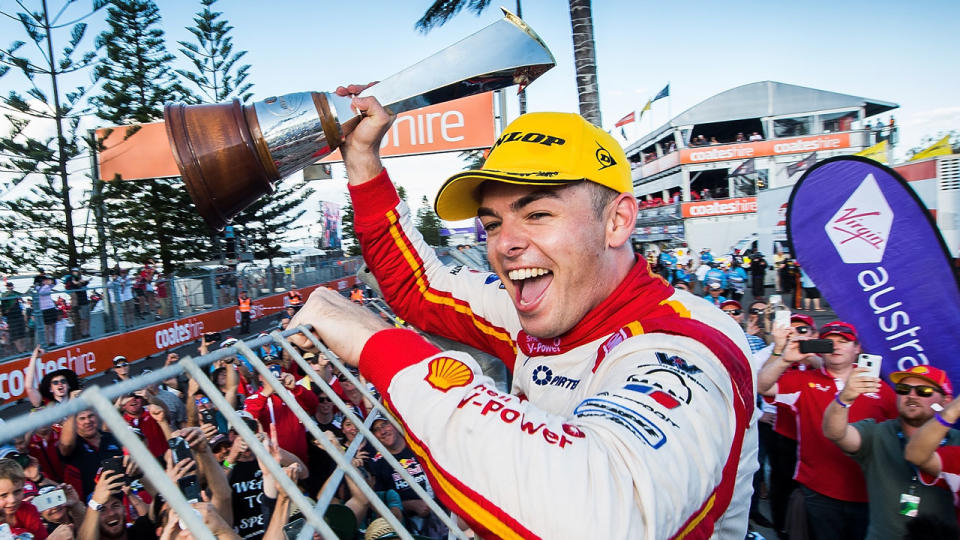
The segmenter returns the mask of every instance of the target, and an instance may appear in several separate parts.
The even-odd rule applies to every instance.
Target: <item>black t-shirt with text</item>
[[[262,472],[257,461],[253,460],[248,462],[237,462],[230,472],[229,481],[232,490],[233,526],[236,533],[244,540],[259,540],[263,535],[269,523],[269,516],[264,507]]]

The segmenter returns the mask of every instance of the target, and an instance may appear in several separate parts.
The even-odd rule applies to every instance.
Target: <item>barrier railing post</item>
[[[120,443],[127,451],[153,485],[157,488],[197,540],[217,540],[204,523],[201,517],[188,502],[179,488],[173,483],[147,448],[129,428],[127,423],[109,400],[104,396],[99,387],[93,386],[82,393],[80,399],[86,400],[94,409]]]
[[[320,531],[324,538],[338,538],[326,522],[313,509],[309,502],[293,482],[284,472],[280,465],[263,445],[259,439],[236,412],[219,390],[192,358],[186,357],[179,362],[194,379],[207,396],[225,418],[230,426],[248,445],[251,450],[286,493],[296,507],[300,509],[309,524]]]

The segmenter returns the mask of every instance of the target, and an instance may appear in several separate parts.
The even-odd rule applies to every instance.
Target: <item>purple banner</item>
[[[806,172],[794,187],[789,204],[787,227],[797,259],[841,319],[857,326],[864,352],[883,356],[882,374],[922,364],[930,364],[945,370],[954,381],[960,380],[960,357],[957,353],[957,334],[960,330],[960,291],[945,245],[933,219],[916,194],[896,172],[871,160],[850,155],[822,161]]]

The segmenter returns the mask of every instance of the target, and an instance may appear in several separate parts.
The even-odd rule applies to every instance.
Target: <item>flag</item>
[[[756,172],[755,163],[755,158],[751,158],[746,160],[731,173],[727,176],[731,177],[742,176],[754,173]]]
[[[887,140],[884,140],[862,151],[855,154],[857,156],[862,156],[884,164],[887,164]]]
[[[956,333],[943,331],[960,325],[960,292],[953,268],[953,258],[921,199],[898,173],[879,164],[844,156],[821,161],[804,173],[793,189],[788,208],[787,222],[789,241],[796,258],[840,319],[856,326],[863,349],[883,357],[882,370],[885,375],[908,366],[925,367],[917,361],[923,354],[930,365],[945,370],[955,382],[960,376],[960,358],[956,353]],[[897,319],[910,322],[895,328],[877,322]]]
[[[951,145],[949,141],[950,136],[946,135],[941,139],[925,149],[915,154],[909,161],[912,161],[942,155],[949,155],[953,153]]]
[[[816,162],[816,152],[813,152],[808,156],[797,162],[789,165],[786,168],[788,178],[798,172],[804,171],[813,166]]]
[[[635,110],[619,120],[615,123],[615,127],[621,127],[627,124],[632,123],[636,121],[636,117]]]
[[[650,101],[656,101],[662,98],[667,97],[670,95],[670,85],[669,83]]]
[[[648,101],[644,107],[640,110],[639,118],[642,119],[644,112],[651,110],[652,102],[654,100],[648,100]]]

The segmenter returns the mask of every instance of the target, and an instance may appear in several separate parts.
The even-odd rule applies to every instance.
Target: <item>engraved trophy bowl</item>
[[[272,193],[276,182],[332,153],[359,122],[359,117],[351,108],[351,99],[328,92],[298,92],[243,105],[236,99],[228,103],[193,105],[170,103],[163,108],[166,128],[175,160],[197,210],[212,228],[220,230],[238,213],[265,194]],[[504,10],[504,18],[365,90],[360,96],[373,96],[395,114],[515,85],[525,86],[555,65],[551,52],[533,30],[518,17]]]

